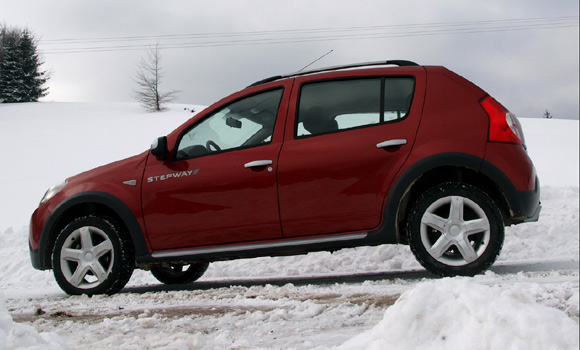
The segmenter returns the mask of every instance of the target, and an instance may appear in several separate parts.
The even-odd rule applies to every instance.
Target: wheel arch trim
[[[43,227],[39,244],[39,260],[42,269],[46,269],[51,268],[51,261],[52,250],[48,249],[49,242],[54,242],[58,233],[53,232],[55,227],[69,210],[78,205],[95,204],[102,205],[116,213],[127,229],[134,247],[135,257],[148,253],[147,243],[144,234],[138,221],[129,208],[122,200],[106,192],[94,191],[88,191],[75,194],[71,196],[59,204],[51,213]]]
[[[399,216],[400,203],[404,198],[407,193],[424,173],[438,168],[447,167],[458,167],[467,168],[479,173],[488,178],[492,181],[506,198],[507,203],[511,210],[514,205],[514,196],[517,191],[511,182],[497,167],[480,157],[469,154],[456,152],[448,152],[429,156],[413,163],[410,167],[406,168],[397,178],[387,194],[385,201],[383,213],[383,223],[377,230],[370,233],[371,236],[378,235],[387,243],[401,243],[403,240],[400,234],[397,221]]]

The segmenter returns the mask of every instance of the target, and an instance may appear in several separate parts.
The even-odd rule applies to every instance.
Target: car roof
[[[363,67],[385,65],[394,65],[402,67],[405,66],[420,66],[416,63],[411,61],[403,60],[389,60],[385,61],[379,61],[359,63],[327,67],[313,70],[303,71],[287,74],[282,75],[278,75],[266,78],[256,82],[248,86],[249,87],[255,86],[281,79],[298,76],[311,74],[316,73],[346,69]]]

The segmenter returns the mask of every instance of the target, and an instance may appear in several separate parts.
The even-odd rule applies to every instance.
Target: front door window
[[[279,89],[255,95],[233,103],[205,119],[183,135],[178,147],[175,160],[182,160],[206,155],[212,153],[267,144],[271,141],[279,105],[283,90]]]

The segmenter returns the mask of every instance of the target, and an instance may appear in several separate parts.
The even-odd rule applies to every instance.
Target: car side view
[[[211,262],[251,257],[288,255],[385,244],[408,244],[421,265],[439,276],[474,275],[487,270],[495,261],[504,243],[504,227],[537,220],[541,209],[539,183],[517,118],[485,91],[459,75],[441,66],[423,66],[407,61],[385,61],[347,65],[272,77],[258,82],[211,105],[166,136],[159,137],[146,152],[71,177],[49,189],[32,215],[29,242],[32,265],[39,270],[53,269],[57,284],[68,294],[114,294],[123,288],[136,268],[148,270],[163,284],[191,283],[202,276]]]

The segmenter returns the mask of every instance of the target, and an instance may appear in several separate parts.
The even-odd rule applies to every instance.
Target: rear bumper
[[[527,222],[533,222],[538,221],[542,206],[541,207],[540,194],[540,187],[539,180],[536,176],[535,183],[535,189],[531,191],[518,191],[516,197],[512,199],[512,207],[514,218],[514,223]]]
[[[526,222],[535,222],[539,220],[539,216],[542,208],[541,203],[537,208],[535,212],[532,216],[527,218],[525,221]]]
[[[496,183],[507,203],[507,208],[506,217],[504,217],[506,226],[523,222],[538,221],[541,209],[540,198],[540,184],[534,167],[532,162],[523,146],[509,143],[492,142],[488,142],[485,159],[481,167],[481,172]]]

